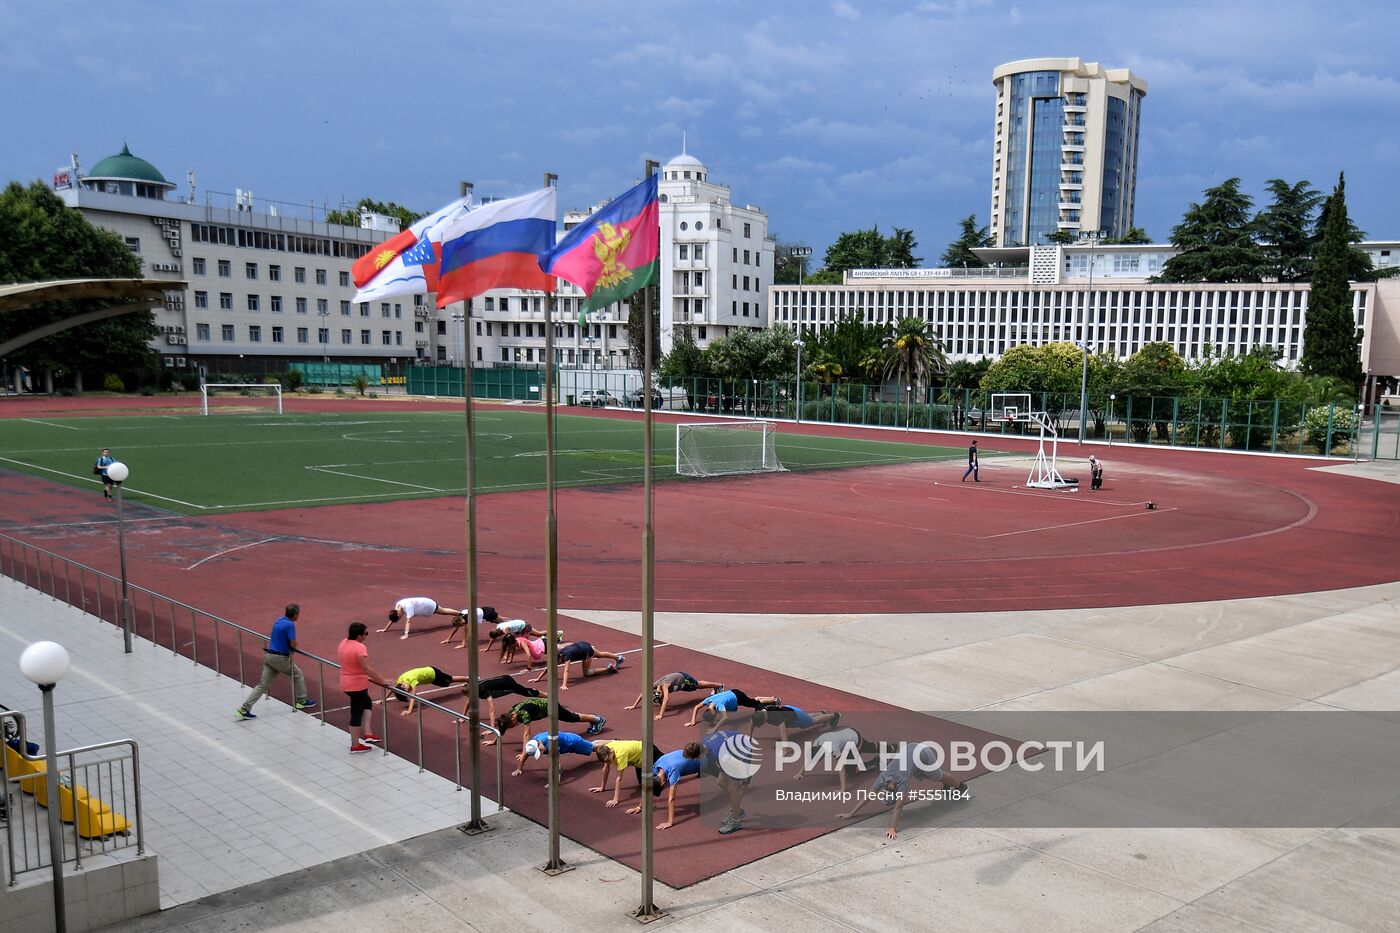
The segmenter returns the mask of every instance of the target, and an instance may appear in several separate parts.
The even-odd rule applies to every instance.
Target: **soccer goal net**
[[[274,407],[277,414],[283,414],[282,389],[281,384],[247,384],[236,383],[232,384],[201,384],[201,414],[209,416],[211,409],[211,397],[227,400],[236,398],[239,403],[246,403],[250,406],[256,405],[259,409]],[[226,403],[214,406],[221,410],[230,410],[230,405]],[[242,408],[241,404],[233,407]]]
[[[685,476],[711,476],[746,473],[786,471],[777,456],[775,443],[776,427],[773,423],[760,421],[683,423],[676,426],[676,473]]]

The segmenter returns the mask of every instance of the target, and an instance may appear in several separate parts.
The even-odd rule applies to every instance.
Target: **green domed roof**
[[[131,154],[126,144],[118,155],[110,156],[98,162],[88,173],[88,177],[143,181],[173,186],[152,164]]]

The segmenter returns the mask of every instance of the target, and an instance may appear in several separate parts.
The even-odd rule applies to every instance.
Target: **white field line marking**
[[[1172,508],[1139,511],[1116,516],[1106,517],[1019,530],[983,536],[986,539],[1025,534],[1048,530],[1056,530],[1096,523],[1153,514],[1161,514],[1178,510],[1173,506]]]
[[[30,418],[20,419],[26,422],[41,425],[75,431],[82,431],[84,429],[62,424],[58,424]]]
[[[91,477],[58,470],[0,456],[0,462],[17,464],[32,469],[54,474],[87,483],[100,484],[100,480],[95,480]],[[144,497],[157,499],[178,504],[191,508],[203,510],[210,507],[191,503],[157,494],[126,485],[124,489],[130,492],[137,493]]]
[[[283,535],[278,535],[261,540],[230,548],[224,550],[208,556],[196,562],[185,568],[187,571],[192,570],[211,560],[233,552],[271,542],[285,539],[289,536]]]
[[[321,467],[307,466],[308,470],[347,477],[367,481],[376,482],[408,487],[425,491],[441,493],[447,491],[439,488],[410,483],[379,478]]]

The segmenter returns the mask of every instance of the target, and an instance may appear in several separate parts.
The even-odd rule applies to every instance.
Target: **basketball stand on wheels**
[[[1077,493],[1079,484],[1077,477],[1065,478],[1057,469],[1058,433],[1053,422],[1044,411],[1032,411],[1030,407],[1030,395],[1026,393],[1001,393],[992,395],[993,418],[1004,423],[1033,423],[1039,426],[1040,432],[1038,448],[1025,484],[1026,488],[1045,489],[1067,489]],[[1047,457],[1047,438],[1050,442],[1050,451]]]

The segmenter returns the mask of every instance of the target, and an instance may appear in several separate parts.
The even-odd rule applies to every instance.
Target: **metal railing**
[[[0,730],[6,737],[11,754],[0,755],[0,785],[4,794],[4,815],[8,884],[16,886],[22,873],[51,868],[48,819],[40,815],[45,805],[67,807],[60,819],[71,827],[71,839],[65,830],[61,842],[64,864],[72,863],[75,870],[81,870],[84,856],[105,855],[135,846],[138,855],[145,855],[145,844],[141,802],[139,745],[129,738],[55,752],[68,766],[59,768],[60,801],[47,800],[46,757],[30,755],[25,715],[16,711],[0,710]],[[17,774],[10,766],[13,761],[33,764]]]
[[[269,637],[239,624],[128,581],[133,633],[224,676],[236,677],[240,684],[249,685],[249,659],[255,662],[254,671],[261,675],[261,656]],[[115,625],[121,626],[121,579],[37,546],[0,533],[0,574]],[[462,791],[463,759],[462,726],[470,722],[468,716],[432,701],[419,698],[414,733],[406,741],[416,744],[416,751],[400,756],[417,763],[420,772],[425,771],[424,711],[430,709],[447,716],[454,739],[454,782]],[[339,667],[338,663],[298,649],[297,660],[313,663],[317,717],[325,724],[327,674],[334,684]],[[478,732],[495,737],[496,802],[504,810],[502,745],[499,731],[479,718]],[[403,735],[394,746],[386,711],[380,733],[383,755],[405,747]],[[279,677],[269,693],[293,704],[291,678]],[[310,693],[313,672],[306,672]]]

